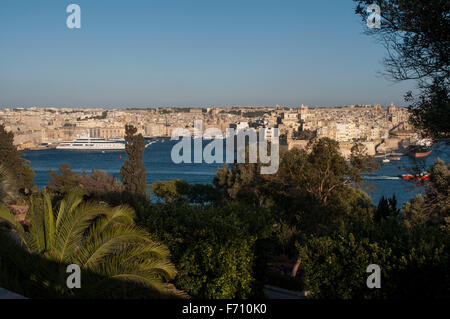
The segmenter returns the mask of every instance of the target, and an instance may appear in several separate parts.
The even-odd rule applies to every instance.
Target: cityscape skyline
[[[206,108],[186,108],[120,109],[107,110],[99,108],[86,109],[58,108],[38,108],[0,109],[0,123],[4,124],[6,130],[14,133],[14,143],[20,148],[34,148],[47,147],[49,143],[56,145],[62,141],[69,141],[80,135],[105,138],[124,137],[126,123],[133,123],[138,132],[148,137],[170,137],[178,128],[192,130],[197,120],[204,124],[206,128],[213,128],[224,132],[229,128],[240,130],[247,130],[251,128],[266,128],[266,138],[273,136],[273,130],[277,129],[279,134],[284,136],[288,148],[297,146],[302,148],[311,136],[326,137],[336,140],[348,151],[349,141],[360,140],[371,142],[366,145],[369,152],[375,154],[376,147],[389,140],[390,147],[397,148],[401,139],[396,138],[401,134],[408,136],[414,135],[408,122],[408,111],[403,108],[396,108],[394,103],[387,107],[377,104],[358,106],[353,105],[340,108],[309,108],[303,104],[300,108],[284,108],[278,105],[273,108],[244,106],[229,108],[210,107]]]
[[[330,107],[354,104],[377,104],[388,105],[392,100],[398,107],[405,106],[403,95],[415,87],[410,83],[393,83],[377,74],[383,69],[381,60],[385,54],[383,47],[361,32],[361,23],[355,15],[352,1],[337,3],[327,0],[312,3],[286,1],[281,4],[274,1],[212,3],[205,1],[197,1],[188,5],[179,0],[166,3],[154,2],[103,2],[74,1],[81,7],[82,29],[68,29],[65,22],[68,15],[65,9],[70,2],[50,1],[37,3],[4,1],[0,17],[0,37],[3,43],[0,53],[0,107],[100,107],[104,108],[165,107],[193,107],[249,105],[286,106],[305,104],[311,107]]]

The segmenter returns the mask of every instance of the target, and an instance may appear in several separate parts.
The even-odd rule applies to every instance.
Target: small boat
[[[390,160],[393,161],[401,161],[401,157],[391,157]]]
[[[401,179],[411,181],[428,181],[429,179],[429,175],[427,172],[423,172],[419,174],[403,174],[399,176]]]
[[[381,161],[384,163],[389,163],[390,161],[390,159],[386,158],[385,158]]]

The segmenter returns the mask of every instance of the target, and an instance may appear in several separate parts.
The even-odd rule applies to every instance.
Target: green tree
[[[396,217],[400,214],[400,210],[397,207],[397,201],[395,195],[391,198],[386,198],[383,196],[380,200],[377,208],[375,211],[374,218],[376,222],[380,222],[383,219],[385,219],[391,216]]]
[[[412,116],[411,121],[425,133],[437,138],[450,135],[449,114],[450,109],[449,102],[449,57],[450,35],[448,31],[450,27],[450,5],[448,1],[434,0],[425,1],[419,0],[354,0],[357,5],[356,12],[365,24],[369,14],[367,7],[374,3],[380,6],[382,19],[380,28],[367,29],[367,33],[376,37],[386,46],[387,56],[384,61],[388,75],[397,81],[410,80],[418,80],[418,87],[422,93],[410,107]],[[408,100],[413,101],[412,95],[408,93]]]
[[[51,178],[47,183],[48,190],[52,193],[55,193],[63,196],[71,192],[74,188],[78,188],[80,186],[80,182],[81,176],[78,174],[72,171],[71,165],[68,163],[62,165],[58,168],[58,172],[55,172],[49,169],[49,174]]]
[[[450,278],[447,273],[450,266],[450,246],[449,237],[442,234],[432,233],[428,230],[419,230],[414,233],[409,231],[398,221],[394,223],[384,221],[372,229],[372,233],[364,234],[355,234],[346,231],[329,236],[319,237],[311,237],[302,245],[297,245],[303,261],[302,265],[305,271],[305,281],[306,289],[310,291],[312,298],[329,299],[375,299],[398,298],[417,298],[418,292],[421,298],[448,298],[450,294]],[[369,289],[366,284],[366,280],[369,275],[366,271],[367,265],[376,264],[381,267],[381,289]]]
[[[371,165],[365,163],[371,161],[370,157],[357,157],[354,153],[350,162],[346,161],[340,152],[338,142],[325,138],[310,143],[306,149],[294,149],[283,154],[278,173],[267,177],[267,183],[263,185],[268,188],[265,193],[271,195],[275,204],[274,208],[281,219],[290,224],[301,224],[302,232],[311,233],[317,233],[319,228],[327,225],[335,217],[330,213],[336,209],[330,210],[339,198],[344,198],[343,193],[351,191],[350,187],[361,182],[361,172],[373,169]],[[331,199],[333,204],[328,205]]]
[[[450,164],[447,165],[445,162],[438,158],[430,171],[430,180],[425,186],[425,195],[418,194],[410,203],[406,203],[403,208],[405,222],[410,227],[414,227],[420,225],[432,225],[447,231],[450,232]]]
[[[131,125],[126,125],[125,128],[126,134],[125,139],[127,143],[125,147],[126,154],[128,158],[124,162],[124,164],[120,171],[120,175],[124,184],[126,192],[144,197],[146,196],[146,170],[143,164],[143,159],[145,148],[145,140],[141,133],[136,136],[137,129]]]
[[[121,297],[139,297],[139,287],[146,288],[147,296],[156,297],[181,296],[185,295],[167,282],[176,276],[176,269],[169,261],[169,250],[163,245],[152,240],[147,232],[135,225],[133,220],[134,212],[129,207],[123,206],[111,208],[105,205],[93,202],[84,202],[79,194],[72,192],[57,205],[53,205],[51,196],[47,193],[37,198],[32,198],[27,220],[31,225],[26,228],[14,220],[14,216],[4,208],[0,208],[0,224],[5,224],[9,227],[1,227],[0,231],[12,237],[11,245],[18,249],[24,248],[28,253],[62,265],[74,264],[79,265],[82,271],[83,284],[81,289],[71,290],[66,287],[65,269],[47,269],[40,264],[34,265],[32,271],[26,263],[17,266],[30,270],[34,281],[43,286],[50,285],[62,296]],[[9,256],[1,256],[3,260]]]
[[[278,183],[291,191],[295,188],[302,191],[318,201],[325,204],[332,192],[337,189],[348,186],[352,183],[361,181],[358,170],[349,165],[341,154],[339,148],[339,143],[333,140],[327,138],[323,138],[318,141],[310,144],[309,148],[305,150],[294,150],[286,153],[280,165],[279,173],[276,177]]]
[[[271,196],[272,190],[269,190],[266,186],[268,183],[266,176],[260,174],[262,167],[268,165],[261,163],[258,153],[256,159],[256,163],[248,163],[250,156],[250,145],[245,146],[245,163],[235,163],[229,168],[227,163],[222,167],[218,169],[213,181],[213,185],[217,192],[216,194],[223,200],[233,201],[234,200],[242,201],[260,207],[269,207],[271,204]],[[271,144],[268,142],[268,152],[271,153]]]
[[[449,126],[450,120],[450,104],[448,79],[446,84],[444,80],[440,79],[434,79],[433,83],[424,87],[422,93],[415,99],[410,91],[406,96],[406,100],[412,103],[409,108],[411,114],[410,121],[416,128],[420,129],[423,135],[432,137],[436,139],[449,136],[450,132]]]
[[[124,189],[122,182],[113,176],[105,172],[100,170],[95,170],[93,168],[90,174],[83,172],[79,180],[79,185],[90,197],[97,198],[104,196],[109,193],[121,193]]]
[[[47,183],[47,189],[52,193],[63,197],[67,194],[71,192],[76,188],[82,191],[90,198],[101,198],[109,194],[117,194],[123,192],[124,188],[122,182],[113,176],[103,171],[92,169],[90,175],[84,171],[80,174],[73,172],[70,163],[60,165],[57,173],[51,170],[49,171],[51,179]]]
[[[271,209],[275,215],[279,226],[280,240],[284,252],[290,257],[299,256],[294,243],[311,234],[325,234],[353,218],[370,218],[373,208],[370,200],[364,193],[354,190],[349,186],[362,182],[361,172],[374,170],[373,159],[365,153],[362,145],[358,145],[353,148],[350,163],[341,155],[338,142],[325,138],[318,140],[312,140],[305,149],[293,149],[282,154],[279,169],[276,174],[264,176],[259,174],[259,164],[234,164],[231,169],[224,167],[218,171],[214,183],[216,189],[222,191],[229,200],[240,200],[254,205]],[[301,261],[298,257],[292,271],[292,275],[296,274]]]
[[[218,169],[213,181],[215,189],[222,193],[222,196],[227,200],[241,200],[258,205],[264,205],[264,202],[268,199],[265,195],[265,189],[262,187],[265,182],[264,177],[259,173],[261,166],[259,163],[244,163],[240,164],[236,164],[232,165],[230,170],[227,164]]]
[[[16,197],[15,187],[14,187],[12,179],[10,175],[5,168],[1,165],[0,166],[0,205],[4,205]]]
[[[17,148],[14,144],[14,134],[11,132],[7,132],[4,125],[0,123],[0,163],[9,173],[17,189],[27,194],[34,190],[35,186],[33,180],[35,174],[28,165],[26,165],[21,153],[17,149]]]
[[[211,204],[205,205],[194,205],[187,200],[176,197],[177,201],[168,201],[154,205],[148,213],[145,224],[148,230],[161,241],[168,245],[179,273],[175,281],[177,287],[198,298],[247,298],[253,296],[260,296],[262,289],[261,285],[258,281],[261,267],[265,267],[265,256],[268,252],[265,246],[261,248],[262,241],[270,236],[273,226],[273,221],[268,211],[256,210],[252,207],[235,201],[218,205]]]
[[[387,49],[388,55],[385,59],[385,63],[388,72],[395,80],[405,80],[412,79],[419,80],[431,77],[449,77],[449,57],[448,49],[450,42],[450,37],[448,33],[450,4],[446,1],[436,0],[423,1],[419,0],[353,0],[357,3],[356,12],[361,18],[365,26],[369,13],[366,8],[373,3],[380,6],[382,18],[380,28],[367,29],[367,33],[379,38],[382,40]]]
[[[351,149],[350,162],[352,166],[356,171],[355,174],[360,174],[374,171],[378,169],[379,165],[373,156],[368,155],[367,149],[361,142],[356,142]],[[362,181],[359,177],[357,181]]]
[[[150,185],[150,189],[153,194],[162,199],[167,203],[170,203],[183,198],[183,195],[186,195],[189,191],[190,185],[186,181],[179,179],[165,182],[159,181],[154,183]]]

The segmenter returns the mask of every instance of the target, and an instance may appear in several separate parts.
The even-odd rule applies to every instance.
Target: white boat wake
[[[400,177],[388,176],[364,176],[364,179],[369,180],[400,180]]]

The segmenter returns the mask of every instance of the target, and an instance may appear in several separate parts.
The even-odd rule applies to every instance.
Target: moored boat
[[[125,141],[117,139],[112,140],[108,140],[101,138],[92,138],[88,135],[83,134],[79,135],[72,141],[61,142],[55,149],[74,150],[125,150]]]
[[[428,156],[432,153],[432,145],[433,143],[431,139],[418,139],[415,144],[409,146],[408,150],[408,154],[410,157],[417,158],[424,158]]]
[[[431,147],[427,146],[413,146],[409,148],[408,153],[409,156],[415,158],[424,158],[428,156],[432,153],[432,151]]]
[[[403,174],[399,176],[401,179],[411,181],[425,181],[429,180],[429,174],[426,172],[422,172],[424,173],[416,174]]]

